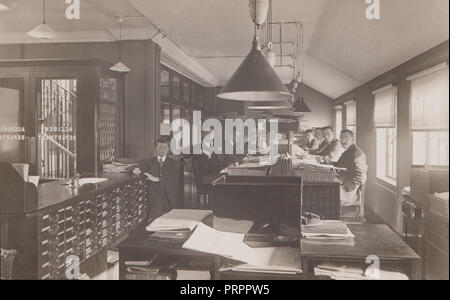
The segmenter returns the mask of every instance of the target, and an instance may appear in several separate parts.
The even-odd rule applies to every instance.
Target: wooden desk
[[[122,280],[126,279],[126,261],[149,261],[155,254],[161,254],[176,257],[183,257],[195,260],[202,260],[206,262],[205,267],[194,267],[190,268],[182,267],[179,269],[186,270],[205,270],[210,272],[211,276],[211,280],[299,280],[304,278],[303,274],[275,274],[265,273],[247,272],[227,271],[221,272],[219,271],[222,264],[222,257],[219,256],[181,248],[181,244],[175,244],[159,243],[154,241],[148,240],[149,233],[145,232],[145,228],[140,228],[132,233],[130,237],[120,243],[117,247],[119,250],[119,279]]]
[[[394,232],[386,225],[360,224],[350,224],[349,228],[355,236],[355,245],[341,245],[315,241],[302,240],[302,263],[303,269],[306,274],[312,274],[313,268],[315,264],[323,262],[340,263],[358,263],[368,266],[365,259],[372,254],[380,258],[380,267],[387,266],[394,266],[407,271],[410,279],[417,280],[421,280],[421,258],[403,241],[401,237]]]
[[[192,270],[205,270],[210,271],[211,279],[218,279],[219,277],[218,270],[219,272],[220,265],[219,256],[208,254],[181,248],[182,244],[160,243],[148,239],[149,233],[145,231],[145,227],[141,227],[130,234],[128,238],[117,245],[119,252],[119,279],[122,280],[126,279],[126,270],[125,261],[150,261],[155,255],[159,254],[168,255],[176,257],[184,257],[192,259],[200,259],[207,262],[208,266],[201,268],[192,268]],[[183,270],[188,269],[183,267]]]
[[[317,214],[328,220],[340,220],[340,185],[339,181],[324,182],[318,181],[309,181],[303,180],[302,212],[308,212]],[[289,163],[279,158],[276,163],[270,167],[270,175],[267,177],[297,177],[295,170],[293,170]]]
[[[125,261],[149,260],[156,254],[191,257],[192,258],[211,261],[209,267],[205,268],[211,272],[211,279],[215,280],[224,279],[228,280],[245,279],[251,280],[276,279],[313,279],[312,270],[314,265],[322,262],[341,263],[357,263],[367,267],[366,258],[372,254],[380,258],[380,268],[389,267],[394,267],[400,271],[406,272],[410,279],[417,280],[421,279],[421,259],[403,240],[386,225],[358,224],[350,224],[349,228],[355,236],[355,245],[340,245],[323,242],[301,240],[302,265],[304,274],[292,275],[282,275],[235,272],[218,272],[221,265],[221,257],[181,248],[181,244],[175,245],[157,243],[147,240],[148,234],[142,229],[135,232],[127,239],[118,245],[120,260],[120,279],[125,279]]]

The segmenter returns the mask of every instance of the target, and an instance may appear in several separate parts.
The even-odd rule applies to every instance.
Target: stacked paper
[[[106,173],[125,173],[129,172],[139,166],[136,164],[124,164],[116,162],[111,162],[111,164],[104,164],[103,167],[103,171]]]
[[[153,232],[170,231],[183,230],[187,230],[192,231],[205,217],[209,216],[213,212],[210,210],[197,210],[179,209],[175,209],[162,216],[158,218],[146,227],[146,231]]]
[[[397,272],[382,270],[381,269],[378,271],[377,278],[372,278],[366,274],[366,271],[361,267],[353,265],[342,265],[330,263],[325,263],[319,265],[314,268],[314,274],[317,276],[327,276],[334,280],[408,280],[409,278],[404,274]]]
[[[334,280],[366,280],[363,268],[346,265],[342,265],[329,263],[321,264],[314,268],[314,274],[317,276],[327,276]]]
[[[307,239],[345,239],[354,238],[354,236],[351,232],[348,227],[344,222],[340,221],[323,221],[316,225],[308,225],[302,227],[302,236]]]
[[[217,230],[202,223],[200,223],[187,241],[183,244],[183,248],[222,256],[237,261],[245,263],[239,266],[240,270],[256,271],[265,272],[277,270],[283,272],[297,273],[301,272],[301,265],[300,252],[298,247],[280,247],[252,248],[244,242],[245,234],[225,232]]]

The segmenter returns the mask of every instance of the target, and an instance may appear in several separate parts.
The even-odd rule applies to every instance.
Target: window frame
[[[393,89],[394,99],[394,104],[395,126],[383,126],[377,127],[375,123],[375,132],[376,130],[375,138],[377,146],[378,144],[378,138],[379,130],[386,130],[384,139],[385,146],[384,153],[385,155],[383,165],[384,163],[384,171],[382,175],[379,174],[378,155],[378,147],[376,147],[376,177],[378,181],[388,185],[394,188],[398,187],[398,90],[396,86],[392,84],[390,84],[372,92],[374,97],[374,107],[376,104],[376,95],[381,92],[385,91],[387,89]],[[390,144],[392,144],[390,140],[392,139],[391,134],[389,134],[389,130],[393,130],[393,139],[394,143],[392,156],[389,155],[390,151]],[[392,163],[393,167],[394,177],[389,173],[390,158],[393,159]],[[375,108],[374,110],[374,118],[375,116]]]
[[[429,68],[421,71],[415,74],[408,76],[407,79],[410,85],[410,97],[409,101],[410,105],[409,120],[410,144],[411,154],[411,166],[415,168],[440,168],[444,169],[448,168],[450,163],[448,158],[449,154],[448,144],[447,147],[447,165],[436,165],[430,164],[429,154],[430,152],[430,134],[435,133],[440,133],[444,132],[447,133],[447,140],[449,140],[449,128],[421,128],[417,129],[413,128],[413,104],[412,91],[413,87],[412,83],[413,81],[422,77],[430,75],[443,69],[445,69],[447,74],[447,82],[449,77],[449,66],[447,61]],[[425,140],[426,140],[425,147],[425,151],[424,164],[414,164],[414,133],[426,133]],[[448,92],[447,97],[448,99]]]
[[[339,106],[335,106],[335,126],[336,134],[340,134],[340,130],[341,132],[343,129],[343,109],[342,105],[337,105]],[[339,113],[339,117],[338,119],[338,115]]]
[[[161,94],[159,97],[160,101],[158,106],[159,115],[158,130],[157,132],[159,137],[161,137],[161,125],[165,118],[161,116],[162,108],[163,104],[169,106],[170,116],[170,124],[173,120],[173,114],[175,109],[180,109],[180,118],[184,118],[184,113],[187,109],[191,112],[191,116],[187,119],[192,127],[192,112],[195,110],[205,113],[206,92],[206,88],[187,77],[163,64],[161,64],[160,77],[163,72],[169,74],[169,84],[168,88],[169,92],[169,98],[164,100]],[[174,78],[177,78],[179,83],[177,89],[174,89]],[[189,94],[184,94],[186,85]],[[175,92],[179,99],[174,98]],[[171,131],[169,137],[174,136]],[[186,97],[189,101],[185,101],[185,95]]]
[[[435,133],[447,133],[447,139],[449,139],[449,131],[446,129],[410,129],[411,143],[410,148],[411,146],[411,166],[415,168],[441,168],[445,169],[448,168],[450,163],[448,158],[447,161],[447,165],[438,165],[430,164],[429,154],[430,152],[430,134]],[[425,162],[422,166],[422,164],[414,164],[414,133],[424,133],[426,134],[425,139],[426,140],[425,147]],[[449,153],[449,149],[447,146],[447,159],[448,157]]]
[[[354,100],[350,100],[345,103],[345,128],[348,129],[355,127],[354,128],[354,133],[356,138],[357,132],[357,119],[358,121],[357,114],[357,102]],[[354,113],[355,122],[353,123],[349,123],[348,118],[348,108],[350,105],[354,105],[355,110]]]

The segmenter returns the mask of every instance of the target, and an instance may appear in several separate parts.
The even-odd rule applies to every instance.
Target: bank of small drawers
[[[93,256],[119,238],[133,229],[145,219],[148,204],[147,185],[143,180],[113,190],[86,200],[78,202],[48,213],[39,217],[39,279],[55,279],[64,278],[66,270],[66,260],[70,256],[76,256],[81,263]]]

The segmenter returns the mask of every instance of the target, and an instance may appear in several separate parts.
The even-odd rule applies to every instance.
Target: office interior
[[[448,172],[449,156],[448,117],[449,3],[445,0],[384,0],[368,2],[361,0],[213,0],[85,0],[69,2],[56,0],[0,0],[0,174],[2,279],[37,279],[41,280],[78,279],[105,280],[134,279],[253,279],[389,279],[436,280],[449,278],[448,238],[449,224]],[[262,120],[266,130],[258,139],[265,138],[275,119],[278,127],[273,139],[260,147],[276,142],[276,155],[251,153],[247,148],[260,132],[244,132],[245,153],[224,154],[227,142],[236,147],[240,140],[225,131],[227,120]],[[168,146],[176,133],[170,130],[171,122],[181,118],[189,124],[188,140],[198,145],[184,148],[185,153],[160,154],[158,146]],[[189,228],[150,231],[148,226],[170,213],[181,219],[192,214],[203,219]],[[350,233],[342,238],[319,238],[307,235],[321,226]],[[214,138],[203,146],[223,145],[217,153],[208,152],[197,143],[210,132]],[[255,259],[258,254],[281,250],[277,263]],[[277,232],[249,234],[249,222],[263,230],[270,224],[277,228]],[[221,250],[221,239],[232,238],[241,248]],[[205,120],[216,120],[223,128],[201,132]],[[372,274],[370,258],[379,259],[380,273]],[[289,223],[289,234],[282,233],[285,223]],[[332,143],[341,150],[330,151]]]

